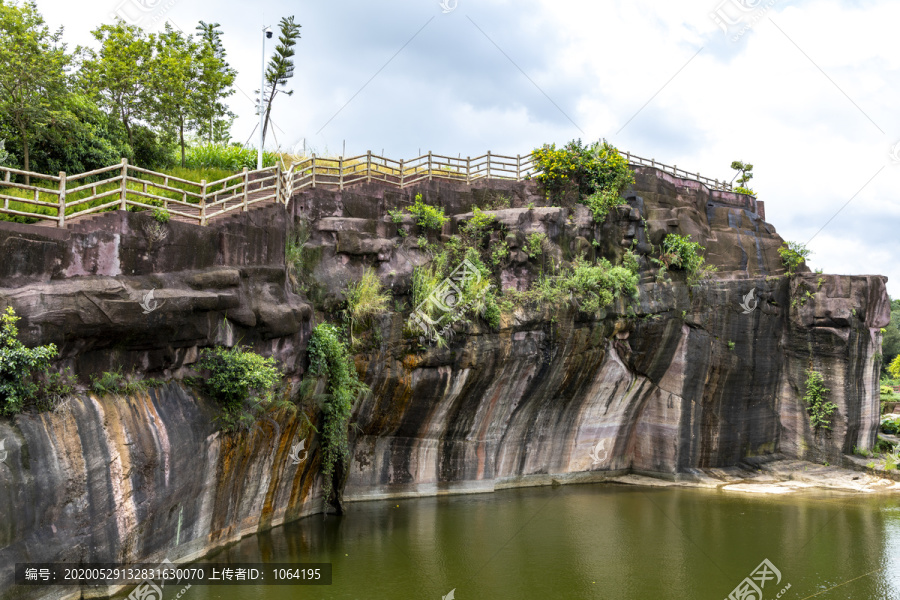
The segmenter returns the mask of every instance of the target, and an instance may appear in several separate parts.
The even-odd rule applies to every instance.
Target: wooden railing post
[[[404,177],[404,161],[402,158],[400,161],[400,178],[399,187],[401,188],[403,187]]]
[[[471,183],[471,157],[467,156],[466,179],[467,184]]]
[[[487,150],[487,167],[486,178],[490,178],[491,157],[491,152]]]
[[[276,180],[276,188],[274,198],[274,202],[277,203],[279,202],[282,192],[282,172],[280,168],[276,164],[275,168]]]
[[[66,194],[66,173],[62,170],[59,174],[60,181],[59,184],[58,213],[58,227],[61,228],[65,227]]]
[[[201,203],[200,226],[207,226],[206,205],[207,200],[206,195],[207,183],[205,179],[201,181]]]
[[[432,151],[428,151],[428,180],[432,182]]]
[[[516,182],[521,181],[521,155],[517,154],[516,176]]]
[[[339,190],[343,191],[344,181],[343,157],[343,156],[339,156]]]
[[[249,181],[248,168],[244,167],[242,171],[243,181],[243,190],[242,207],[241,211],[245,213],[248,209],[248,191]]]
[[[366,170],[367,176],[367,183],[372,181],[371,180],[371,168],[372,164],[371,157],[371,150],[367,151],[367,166]]]
[[[128,159],[123,157],[122,161],[122,165],[121,174],[122,178],[121,183],[120,206],[120,210],[127,210],[127,173]]]
[[[315,182],[316,166],[316,157],[315,153],[313,153],[311,159],[311,166],[312,182],[311,187],[315,189],[316,180]]]

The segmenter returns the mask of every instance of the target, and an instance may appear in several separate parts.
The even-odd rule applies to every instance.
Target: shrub
[[[715,272],[716,268],[705,263],[705,258],[699,253],[706,249],[698,243],[690,241],[690,235],[668,234],[663,242],[661,254],[659,259],[652,259],[655,263],[663,266],[665,270],[676,268],[686,271],[686,280],[689,285],[693,285],[704,278]]]
[[[205,348],[201,352],[197,366],[210,372],[202,384],[203,390],[223,407],[223,414],[220,418],[224,430],[228,431],[247,426],[255,420],[258,413],[272,403],[276,387],[282,376],[274,358],[266,358],[243,346],[228,348],[219,346],[212,348]]]
[[[900,415],[884,415],[881,420],[881,430],[885,433],[893,435],[900,434]]]
[[[168,223],[170,219],[170,215],[168,211],[163,208],[155,208],[152,212],[154,218],[158,223],[163,224]]]
[[[831,429],[831,416],[837,408],[834,403],[826,400],[828,394],[830,390],[824,386],[824,379],[822,375],[816,371],[807,369],[806,391],[803,398],[807,405],[807,410],[810,414],[810,423],[814,430],[818,430],[820,427],[826,429]]]
[[[433,229],[440,230],[447,221],[449,221],[449,217],[445,217],[443,208],[438,208],[425,204],[420,193],[415,196],[415,203],[406,209],[411,214],[416,217],[416,221],[419,226],[428,229]]]
[[[328,501],[332,491],[332,483],[335,465],[347,458],[349,454],[347,431],[353,403],[359,394],[367,392],[368,388],[361,382],[346,345],[340,338],[337,328],[330,324],[322,323],[315,328],[310,339],[308,349],[310,360],[310,375],[326,378],[326,395],[323,407],[324,419],[324,428],[322,432],[322,466],[324,498]]]
[[[77,392],[77,379],[69,367],[63,372],[53,372],[45,371],[39,375],[33,377],[37,387],[34,404],[38,411],[57,409]]]
[[[527,235],[526,244],[524,248],[525,253],[532,259],[534,259],[542,255],[547,236],[543,233],[538,232],[534,232]]]
[[[621,295],[628,295],[633,296],[637,291],[638,276],[625,267],[619,266],[612,266],[607,259],[600,259],[597,263],[592,264],[579,257],[573,263],[573,269],[569,275],[559,279],[559,286],[570,295],[570,299],[582,312],[597,313],[613,302],[615,298]]]
[[[533,151],[534,165],[539,172],[536,177],[552,197],[559,197],[570,183],[577,187],[580,200],[590,208],[596,222],[602,222],[611,208],[625,202],[620,196],[623,189],[634,182],[634,177],[625,159],[616,148],[604,140],[585,146],[580,139],[571,141],[562,148],[557,150],[555,144],[547,145]]]
[[[900,355],[897,355],[890,364],[887,368],[888,371],[895,379],[900,378]]]
[[[807,259],[812,252],[803,244],[796,242],[786,241],[783,246],[777,249],[782,258],[783,263],[787,270],[789,276],[793,276],[797,267]]]
[[[16,316],[13,308],[9,305],[0,318],[0,401],[0,414],[14,414],[20,412],[25,402],[34,399],[39,388],[33,380],[33,376],[47,369],[51,359],[57,355],[57,347],[53,344],[28,348],[17,338],[19,333],[15,323],[21,318]]]
[[[732,190],[736,193],[742,194],[749,195],[755,198],[758,196],[753,190],[745,187],[737,186]]]

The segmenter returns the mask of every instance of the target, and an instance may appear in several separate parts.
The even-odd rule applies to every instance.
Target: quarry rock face
[[[356,366],[373,393],[356,402],[343,500],[489,490],[557,481],[596,481],[633,472],[678,479],[772,455],[837,463],[855,447],[872,448],[878,423],[881,328],[889,322],[889,304],[882,275],[841,276],[802,272],[788,278],[777,251],[783,240],[761,216],[757,201],[639,166],[627,199],[601,226],[583,205],[550,206],[536,182],[483,182],[473,185],[434,181],[399,190],[372,183],[335,191],[308,189],[296,194],[289,207],[271,206],[199,227],[172,222],[164,239],[147,234],[148,215],[113,212],[98,218],[91,231],[63,230],[0,223],[0,246],[10,258],[0,265],[0,307],[15,307],[23,342],[59,345],[61,361],[83,376],[121,366],[159,377],[186,375],[203,347],[241,343],[279,359],[292,382],[304,375],[309,332],[340,302],[342,289],[371,266],[403,307],[375,320],[380,337],[355,356]],[[308,405],[298,414],[275,412],[244,434],[221,434],[214,422],[217,406],[174,381],[142,394],[74,399],[65,410],[0,419],[8,456],[0,465],[0,589],[8,589],[14,560],[96,562],[192,558],[247,533],[322,510],[317,436],[309,424],[321,425],[321,411]],[[457,327],[447,348],[422,347],[408,329],[412,269],[430,259],[420,237],[439,242],[453,234],[476,206],[492,206],[511,254],[500,279],[504,288],[528,289],[546,266],[584,255],[618,261],[630,247],[642,257],[639,293],[635,299],[618,299],[598,315],[581,313],[573,306],[520,306],[502,315],[498,331],[481,320]],[[679,271],[662,278],[651,258],[667,233],[690,234],[718,271],[709,279],[689,287]],[[836,408],[831,429],[812,430],[803,396],[808,369],[821,372]],[[295,290],[284,264],[285,236],[303,220],[310,260],[306,295]],[[417,192],[452,217],[441,232],[422,232],[408,215],[395,223],[386,210],[410,205]],[[541,262],[522,251],[530,233],[544,233],[548,238]],[[298,466],[288,452],[299,439],[307,440],[308,458]],[[39,597],[42,588],[17,588],[16,597]]]

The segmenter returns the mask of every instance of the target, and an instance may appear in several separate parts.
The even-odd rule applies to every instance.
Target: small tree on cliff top
[[[0,317],[0,402],[0,414],[14,414],[20,412],[25,401],[34,397],[37,391],[37,386],[29,377],[34,373],[47,370],[50,360],[57,355],[57,347],[53,344],[28,349],[17,339],[18,330],[15,324],[19,319],[10,305]]]

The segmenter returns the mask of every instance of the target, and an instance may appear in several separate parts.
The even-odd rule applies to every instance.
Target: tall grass
[[[359,282],[350,282],[344,292],[347,303],[346,314],[350,322],[351,344],[353,340],[354,326],[363,324],[374,316],[384,313],[388,308],[391,297],[390,291],[384,290],[380,279],[373,268],[369,267],[364,272]]]
[[[235,173],[246,167],[250,170],[255,170],[257,165],[257,151],[252,148],[244,148],[240,146],[216,144],[199,144],[186,149],[185,166],[189,169],[218,169]],[[276,153],[263,151],[263,167],[270,167],[279,162],[280,155]]]

